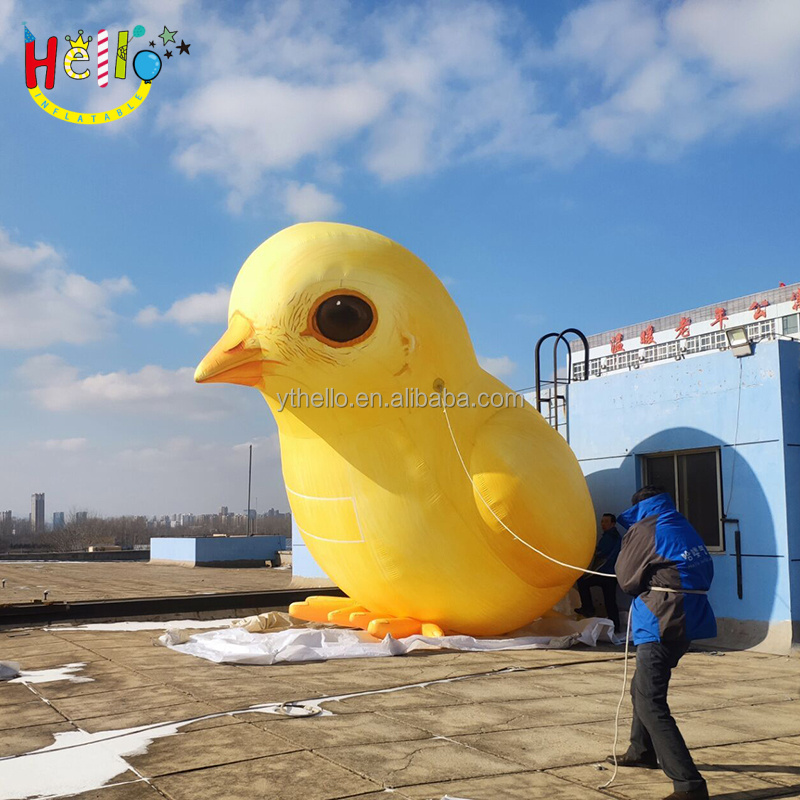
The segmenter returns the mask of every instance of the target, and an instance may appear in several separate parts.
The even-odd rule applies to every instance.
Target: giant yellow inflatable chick
[[[566,443],[529,404],[515,403],[510,389],[479,366],[464,321],[446,289],[424,263],[400,245],[376,233],[344,224],[308,223],[285,228],[258,247],[244,263],[232,289],[227,330],[197,368],[196,381],[237,383],[259,388],[273,413],[279,430],[284,478],[293,516],[313,557],[349,598],[314,597],[289,609],[295,617],[364,628],[377,637],[456,632],[477,635],[503,634],[531,622],[561,599],[579,574],[537,555],[526,543],[567,564],[587,566],[595,545],[592,504],[579,465]],[[445,392],[459,403],[445,414],[440,402]]]

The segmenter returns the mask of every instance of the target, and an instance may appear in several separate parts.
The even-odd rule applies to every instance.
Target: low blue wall
[[[123,550],[121,551],[100,551],[94,552],[80,551],[58,552],[26,552],[0,553],[0,562],[11,561],[54,561],[87,562],[138,561],[147,561],[150,557],[149,550]]]
[[[236,537],[160,537],[151,539],[150,563],[173,563],[192,566],[263,566],[265,561],[277,561],[278,551],[286,549],[287,540],[284,536],[268,536]]]
[[[294,577],[299,578],[318,580],[328,580],[328,577],[313,557],[305,543],[293,517],[292,518],[292,571]]]

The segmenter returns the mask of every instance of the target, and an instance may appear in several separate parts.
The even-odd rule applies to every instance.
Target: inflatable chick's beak
[[[257,386],[270,371],[272,366],[283,363],[269,358],[257,340],[252,323],[238,311],[233,313],[227,330],[200,363],[195,372],[195,382],[200,383],[220,382],[251,386]]]

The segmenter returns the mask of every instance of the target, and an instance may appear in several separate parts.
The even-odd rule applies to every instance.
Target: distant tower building
[[[8,523],[12,522],[13,518],[11,509],[9,510],[0,512],[0,523]]]
[[[219,515],[222,517],[227,517],[228,513],[228,507],[226,506],[221,506],[220,509]]]
[[[76,523],[85,522],[88,520],[88,511],[77,511],[75,514],[75,519]]]
[[[31,528],[33,533],[43,533],[45,529],[45,493],[34,493],[31,498]]]
[[[65,528],[65,516],[64,512],[53,512],[53,530],[59,530]]]

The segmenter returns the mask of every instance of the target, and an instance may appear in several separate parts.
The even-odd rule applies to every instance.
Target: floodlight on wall
[[[741,357],[752,355],[753,351],[753,347],[748,335],[746,328],[742,327],[738,327],[725,330],[730,349],[734,356]]]

